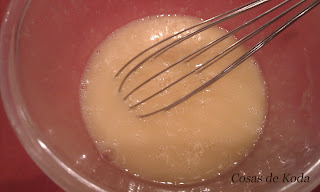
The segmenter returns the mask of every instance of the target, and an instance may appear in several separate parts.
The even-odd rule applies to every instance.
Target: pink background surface
[[[43,172],[32,160],[28,155],[18,140],[10,124],[6,114],[4,110],[2,100],[0,100],[0,167],[0,192],[22,192],[26,191],[39,192],[45,191],[46,192],[63,192],[63,190],[54,183],[51,179],[46,176]],[[0,24],[2,19],[10,0],[0,0]]]
[[[0,152],[1,156],[0,161],[0,192],[10,192],[33,191],[60,192],[64,191],[59,187],[44,174],[31,159],[25,151],[22,146],[19,142],[10,124],[3,108],[2,100],[0,103]],[[7,6],[10,0],[0,0],[0,20],[1,22]],[[320,191],[320,185],[313,191]]]

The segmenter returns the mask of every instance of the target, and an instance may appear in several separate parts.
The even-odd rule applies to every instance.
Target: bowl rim
[[[90,191],[105,192],[106,190],[101,188],[92,182],[79,175],[75,170],[73,170],[61,161],[46,145],[35,131],[31,131],[33,126],[21,100],[17,90],[17,86],[15,86],[15,78],[9,77],[10,75],[14,75],[12,69],[14,63],[17,58],[15,58],[16,51],[15,50],[17,46],[16,43],[18,38],[19,30],[25,14],[32,0],[11,0],[3,18],[0,30],[0,92],[4,107],[4,109],[13,128],[20,142],[27,153],[40,169],[52,180],[66,191]],[[110,189],[107,189],[108,191],[114,191]]]

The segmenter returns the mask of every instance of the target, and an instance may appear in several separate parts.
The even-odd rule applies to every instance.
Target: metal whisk
[[[138,63],[127,73],[125,75],[120,84],[118,92],[121,92],[124,84],[130,75],[149,60],[157,57],[187,39],[212,27],[233,17],[261,5],[272,0],[255,0],[251,2],[204,21],[194,26],[188,28],[164,39],[139,53],[129,61],[119,70],[115,76],[118,77],[123,71],[127,67],[134,61],[141,57],[143,60]],[[320,3],[320,0],[315,0],[294,16],[255,45],[251,49],[206,82],[189,93],[175,101],[158,110],[139,116],[141,118],[149,116],[162,111],[168,110],[185,101],[221,78],[242,63],[269,42],[281,32]],[[141,100],[130,106],[131,109],[133,109],[169,88],[188,76],[196,72],[200,72],[208,67],[241,45],[249,40],[270,25],[303,3],[308,0],[302,0],[300,1],[252,32],[248,34],[233,44],[207,61],[196,66],[193,70],[156,92],[146,98]],[[292,0],[285,0],[268,10],[227,33],[223,36],[207,44],[201,48],[195,51],[169,66],[141,83],[124,96],[124,100],[128,99],[128,97],[150,81],[166,71],[184,61],[189,61],[200,55],[212,47],[240,30]],[[155,47],[159,47],[159,49],[152,53],[142,58],[147,52]],[[200,28],[185,35],[180,35],[184,33],[184,32],[198,27]],[[175,41],[167,42],[176,37],[178,37]]]

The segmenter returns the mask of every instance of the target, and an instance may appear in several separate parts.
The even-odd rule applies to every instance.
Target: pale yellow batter
[[[237,50],[201,73],[197,73],[135,109],[130,111],[129,106],[153,93],[212,57],[236,41],[234,37],[229,38],[190,62],[183,62],[152,81],[124,101],[121,99],[132,89],[152,75],[202,46],[226,33],[222,28],[212,28],[180,44],[159,57],[146,63],[129,77],[119,95],[117,91],[120,83],[124,76],[136,63],[131,64],[117,79],[113,75],[128,61],[139,52],[162,39],[180,30],[198,23],[199,19],[183,16],[158,16],[135,21],[121,28],[115,32],[99,45],[93,54],[83,75],[80,93],[83,118],[91,135],[104,158],[120,168],[147,180],[172,183],[193,183],[209,179],[224,172],[239,163],[252,149],[262,131],[266,113],[266,96],[264,82],[258,67],[253,59],[249,59],[223,78],[181,104],[169,110],[142,119],[137,116],[160,108],[167,105],[196,88],[245,52],[243,48]]]

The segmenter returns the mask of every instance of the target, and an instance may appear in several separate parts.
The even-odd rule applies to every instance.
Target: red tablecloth
[[[63,190],[59,187],[44,174],[31,159],[25,151],[20,143],[17,138],[9,122],[4,110],[2,101],[0,101],[0,192],[22,192],[26,191],[35,192],[63,192]],[[0,24],[8,4],[10,0],[0,0]]]
[[[1,153],[0,162],[0,192],[22,192],[26,191],[31,192],[63,192],[63,190],[59,187],[44,174],[35,164],[27,154],[18,140],[10,124],[3,108],[2,100],[0,102],[0,155]],[[0,20],[1,22],[7,6],[10,0],[0,0]],[[320,192],[320,185],[313,191],[316,192]]]

